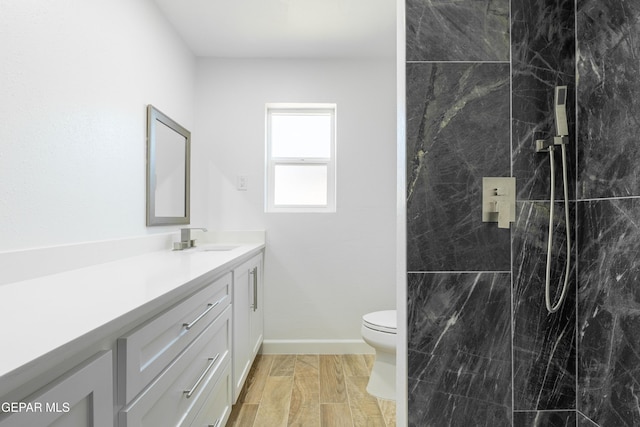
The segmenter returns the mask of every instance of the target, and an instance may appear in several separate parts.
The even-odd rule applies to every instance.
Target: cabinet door
[[[247,264],[241,266],[234,270],[233,297],[232,307],[233,311],[233,375],[233,402],[235,403],[242,388],[242,386],[248,374],[251,362],[250,354],[251,350],[249,345],[250,315],[251,308],[250,303],[249,270]]]
[[[112,357],[111,351],[106,351],[95,356],[75,369],[66,374],[51,385],[36,393],[23,401],[26,406],[21,409],[4,408],[9,410],[9,415],[5,418],[0,418],[0,427],[113,427],[113,380]]]
[[[262,343],[263,337],[263,303],[264,299],[262,285],[262,253],[242,264],[234,270],[233,301],[233,388],[233,401],[236,402],[254,359]]]
[[[249,340],[251,351],[251,359],[253,360],[257,354],[263,341],[264,321],[264,306],[263,277],[262,257],[255,257],[251,262],[249,275],[251,296],[253,301],[250,307],[250,331]]]

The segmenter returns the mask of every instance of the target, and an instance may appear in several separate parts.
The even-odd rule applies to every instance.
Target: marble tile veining
[[[407,61],[509,61],[509,0],[460,0],[456,1],[434,0],[406,0]]]
[[[553,112],[554,92],[555,85],[569,85],[567,109],[570,138],[567,157],[570,181],[574,182],[575,170],[574,166],[576,133],[575,128],[575,57],[574,0],[549,0],[545,1],[512,1],[512,90],[513,172],[518,181],[518,200],[549,200],[550,168],[548,154],[535,152],[535,140],[548,138],[554,135],[554,116]],[[562,197],[562,183],[560,169],[560,149],[555,153],[557,169],[556,180],[556,194]],[[575,184],[569,185],[571,199],[575,198],[574,193]]]
[[[512,427],[510,407],[476,399],[435,391],[433,385],[409,378],[408,384],[409,388],[409,418],[408,423],[409,427],[438,427],[449,426],[453,427],[462,426],[489,427]]]
[[[577,427],[599,427],[599,426],[579,411],[577,411]]]
[[[513,299],[514,395],[514,410],[575,409],[576,393],[575,338],[575,262],[572,256],[568,290],[566,299],[558,312],[549,315],[545,305],[545,280],[549,207],[549,202],[518,202],[517,222],[513,230],[514,277]],[[566,241],[563,204],[556,203],[555,211],[552,266],[551,272],[552,298],[564,283],[566,259]],[[572,248],[576,244],[573,238]]]
[[[580,106],[579,117],[579,139],[581,154],[579,161],[581,198],[632,196],[640,195],[640,146],[637,139],[640,132],[640,85],[638,81],[640,70],[640,1],[612,1],[580,0],[578,4],[577,28],[579,52],[577,66],[580,78],[579,93]]]
[[[511,342],[510,311],[510,275],[501,273],[410,273],[408,283],[408,324],[410,396],[409,405],[410,424],[418,426],[467,425],[506,426],[510,424],[511,410]]]
[[[580,239],[583,243],[580,260],[579,317],[579,387],[581,392],[580,411],[602,426],[640,426],[640,321],[640,229],[640,199],[619,199],[584,202],[580,204]]]
[[[528,411],[524,412],[514,412],[514,427],[576,427],[576,415],[575,411]]]
[[[482,223],[481,208],[482,176],[509,176],[509,66],[505,64],[420,64],[407,64],[407,150],[409,170],[407,179],[408,231],[408,271],[453,270],[487,270],[496,271],[509,269],[509,231],[497,229],[497,224]]]

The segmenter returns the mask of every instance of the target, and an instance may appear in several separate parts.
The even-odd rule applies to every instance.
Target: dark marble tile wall
[[[577,64],[580,81],[579,89],[580,151],[580,197],[585,198],[640,196],[640,145],[637,140],[640,129],[640,60],[640,2],[625,0],[616,1],[578,0],[577,24],[579,53]]]
[[[408,271],[441,271],[510,270],[510,246],[508,230],[498,230],[495,224],[483,223],[481,214],[482,176],[510,176],[509,149],[509,65],[492,63],[408,63],[407,68],[407,120],[408,186],[407,194],[408,236]]]
[[[569,90],[567,109],[570,130],[575,130],[575,59],[574,0],[515,0],[511,2],[512,66],[512,113],[513,173],[518,183],[518,200],[550,200],[549,154],[535,152],[535,140],[552,137],[555,133],[553,106],[555,86],[567,85]],[[567,151],[568,174],[571,184],[569,188],[570,199],[574,199],[575,175],[574,161],[575,157],[575,131],[570,131],[570,144]],[[556,191],[558,198],[562,197],[562,182],[559,168],[557,168]],[[555,155],[557,165],[561,164],[560,149]]]
[[[511,327],[509,307],[511,279],[509,273],[410,273],[408,278],[409,396],[409,424],[413,426],[477,426],[498,427],[511,425]]]
[[[514,427],[576,427],[576,411],[528,411],[526,412],[514,412]]]
[[[576,420],[575,265],[571,268],[569,297],[561,311],[549,316],[544,307],[544,262],[549,204],[548,155],[534,153],[535,139],[550,136],[554,85],[567,84],[570,88],[570,111],[574,111],[574,5],[573,0],[459,0],[455,1],[407,0],[407,203],[409,386],[409,424],[417,426],[474,425],[500,426],[557,425]],[[510,232],[480,221],[482,176],[512,176],[518,178],[518,220]],[[557,205],[554,278],[562,277],[566,255],[563,208]],[[575,135],[571,138],[570,156],[571,196],[575,201]],[[556,413],[546,409],[571,409]]]
[[[406,0],[406,36],[407,44],[406,57],[408,61],[508,61],[509,51],[509,0]]]
[[[513,293],[513,364],[514,410],[576,409],[576,371],[575,326],[576,322],[575,283],[575,237],[571,243],[570,270],[566,298],[559,311],[553,314],[548,314],[545,303],[545,283],[550,202],[527,202],[518,202],[517,220],[513,228],[513,274],[514,278]],[[556,295],[560,295],[564,282],[567,258],[564,203],[556,203],[554,211],[554,227],[551,265],[550,295],[552,301],[556,301]],[[575,218],[573,201],[570,205],[570,219]]]
[[[554,136],[554,90],[556,85],[568,85],[569,94],[567,107],[570,133],[570,143],[566,151],[569,198],[575,201],[575,102],[575,61],[574,0],[515,0],[511,2],[512,106],[512,149],[513,173],[517,180],[519,204],[516,223],[512,230],[514,287],[513,291],[514,365],[514,410],[576,409],[575,270],[575,238],[572,244],[567,298],[558,312],[549,315],[544,304],[546,257],[549,225],[550,175],[549,153],[535,153],[535,140]],[[556,202],[555,206],[551,284],[554,291],[563,285],[567,258],[564,204]],[[560,150],[556,150],[554,157],[556,177],[555,196],[557,201],[563,201],[562,158]],[[573,231],[575,214],[571,211],[569,227]]]
[[[579,123],[578,196],[586,200],[579,202],[579,338],[579,398],[578,407],[582,414],[601,426],[640,426],[640,334],[640,256],[640,236],[638,232],[640,221],[640,147],[637,143],[637,136],[640,132],[640,61],[640,3],[636,1],[607,2],[588,0],[579,0],[577,5],[578,71],[581,80],[578,89]]]
[[[580,332],[579,355],[579,385],[581,393],[580,411],[601,426],[640,426],[640,313],[640,198],[587,201],[580,203],[580,220],[579,229],[581,245],[579,283]]]

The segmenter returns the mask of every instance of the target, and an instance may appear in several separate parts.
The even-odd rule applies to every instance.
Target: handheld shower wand
[[[567,86],[559,86],[555,87],[554,109],[556,136],[548,140],[536,140],[536,152],[549,152],[550,166],[550,209],[546,266],[545,283],[545,302],[547,310],[552,314],[557,311],[565,300],[568,287],[570,268],[570,252],[571,242],[569,220],[568,191],[567,172],[566,149],[566,145],[568,141],[568,128],[566,110],[567,90]],[[551,269],[551,259],[553,235],[553,226],[555,195],[555,165],[553,152],[556,145],[561,145],[562,161],[562,168],[565,211],[566,244],[567,258],[564,279],[561,294],[558,300],[554,305],[551,301],[550,283]]]
[[[567,90],[567,86],[557,86],[555,89],[554,112],[555,118],[556,136],[568,136],[568,127],[566,111]]]

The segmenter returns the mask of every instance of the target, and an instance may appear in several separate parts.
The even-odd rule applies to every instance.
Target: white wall
[[[266,60],[202,59],[198,61],[195,130],[201,143],[207,150],[208,169],[193,179],[206,180],[209,186],[207,223],[214,229],[267,229],[267,248],[265,266],[265,340],[339,340],[360,339],[361,314],[375,310],[395,308],[395,244],[396,160],[395,59],[384,60]],[[265,106],[266,102],[337,102],[337,214],[302,214],[264,213],[264,132]],[[248,175],[249,191],[236,191],[236,175]]]
[[[266,338],[271,340],[302,339],[359,339],[360,317],[364,312],[395,307],[395,62],[390,60],[195,60],[150,0],[59,0],[55,1],[0,1],[0,163],[0,252],[172,231],[178,227],[145,227],[146,106],[149,102],[192,131],[192,226],[202,225],[214,229],[267,229],[266,284]],[[264,141],[264,104],[268,102],[337,102],[338,191],[337,214],[265,214],[263,207]],[[235,179],[238,174],[249,176],[249,191],[235,191]]]
[[[0,251],[133,236],[168,230],[145,227],[145,205],[146,105],[151,103],[187,128],[192,129],[193,119],[195,60],[150,0],[67,0],[45,1],[0,1],[0,50],[2,57],[0,68]],[[196,203],[192,215],[197,221],[204,217],[203,206]]]

